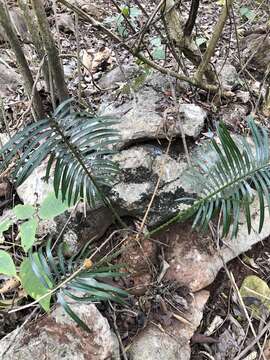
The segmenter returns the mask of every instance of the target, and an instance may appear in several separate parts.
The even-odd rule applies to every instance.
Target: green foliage
[[[89,330],[80,318],[73,312],[68,303],[68,299],[78,302],[89,302],[112,301],[120,303],[124,303],[124,299],[128,294],[123,290],[99,280],[106,278],[123,276],[123,274],[114,271],[121,266],[111,266],[99,267],[92,264],[91,260],[88,260],[91,266],[84,266],[83,263],[91,255],[92,249],[87,245],[69,259],[66,259],[63,252],[63,244],[60,244],[57,250],[57,254],[54,256],[52,250],[50,241],[48,241],[45,248],[40,248],[37,253],[30,254],[30,260],[32,269],[31,276],[38,279],[39,290],[45,293],[54,288],[53,294],[66,312],[75,321],[85,330]],[[38,299],[36,286],[28,286],[27,293],[36,299]],[[28,261],[26,266],[30,267]],[[27,281],[32,281],[28,277]]]
[[[207,43],[207,39],[206,38],[201,36],[202,37],[196,37],[195,40],[196,45],[199,47],[202,45]]]
[[[11,256],[6,252],[2,250],[0,250],[0,274],[3,274],[9,276],[16,276],[16,268],[13,261]]]
[[[266,313],[265,308],[267,309],[268,314],[270,310],[270,289],[267,283],[259,277],[255,275],[250,275],[245,278],[242,284],[240,289],[240,293],[248,309],[250,309],[252,313],[252,317],[254,317],[258,320],[262,319]],[[254,301],[249,301],[252,299]]]
[[[19,204],[13,208],[13,211],[18,220],[23,220],[31,218],[34,214],[35,212],[35,208],[32,206],[28,204],[24,205]]]
[[[30,248],[34,245],[36,237],[36,233],[40,219],[44,220],[48,219],[52,219],[57,216],[65,212],[69,207],[66,202],[64,203],[59,199],[56,198],[54,192],[50,192],[44,199],[39,208],[28,204],[23,205],[19,204],[13,208],[13,212],[16,217],[4,220],[0,225],[0,234],[8,230],[10,226],[14,223],[18,226],[19,233],[21,240],[21,244],[25,252],[28,252]],[[22,220],[28,220],[23,222]]]
[[[50,219],[64,212],[69,207],[54,196],[54,193],[50,193],[44,200],[39,208],[28,205],[18,205],[12,211],[19,217],[16,219],[11,219],[4,222],[0,226],[4,231],[8,230],[11,223],[20,220],[18,227],[21,240],[21,244],[28,257],[24,258],[20,265],[20,270],[18,276],[16,273],[16,268],[11,256],[7,252],[0,250],[0,273],[9,276],[15,276],[20,279],[23,288],[28,295],[39,302],[42,307],[45,311],[49,311],[52,301],[57,301],[62,305],[64,310],[84,329],[90,331],[79,317],[73,312],[68,303],[67,300],[87,302],[112,301],[123,303],[124,299],[128,294],[123,290],[101,281],[103,279],[116,278],[125,274],[116,271],[123,265],[112,266],[94,265],[89,258],[93,250],[87,244],[77,253],[70,258],[65,258],[64,246],[63,242],[59,245],[56,252],[52,250],[51,240],[47,241],[46,247],[40,247],[33,253],[33,248],[39,219]],[[0,307],[5,305],[0,303]],[[21,219],[27,219],[22,222]]]
[[[257,192],[260,206],[260,219],[258,232],[261,232],[264,222],[266,204],[270,213],[270,185],[269,146],[268,135],[265,129],[256,126],[252,118],[249,118],[248,123],[252,134],[253,144],[251,144],[244,138],[241,145],[236,143],[223,123],[219,124],[217,131],[219,139],[219,144],[214,138],[211,143],[211,146],[216,158],[212,165],[208,157],[204,159],[197,164],[199,169],[191,171],[193,180],[195,180],[196,186],[202,189],[200,197],[192,206],[188,211],[188,216],[196,214],[193,226],[198,226],[205,228],[213,217],[220,211],[223,222],[223,236],[227,235],[232,226],[232,236],[236,236],[240,218],[240,210],[243,209],[249,233],[251,231],[252,223],[250,207]]]
[[[115,27],[118,33],[123,37],[127,37],[129,34],[129,26],[128,26],[125,18],[127,18],[129,22],[132,26],[134,30],[138,30],[137,18],[141,16],[142,12],[141,11],[138,7],[134,6],[130,7],[131,6],[122,5],[121,7],[120,5],[121,13],[115,16],[109,17],[106,19],[106,23],[110,25]]]
[[[22,224],[20,226],[20,230],[19,234],[21,239],[21,244],[25,252],[27,252],[33,245],[36,239],[35,237],[38,224],[37,220],[33,218],[26,221]]]
[[[154,59],[157,60],[165,60],[166,56],[165,47],[166,46],[162,44],[161,39],[160,37],[155,37],[150,40],[153,47],[153,52],[152,54]]]
[[[87,201],[90,206],[95,206],[97,202],[105,200],[100,187],[111,186],[113,180],[118,171],[117,165],[107,158],[114,152],[109,148],[119,140],[118,132],[111,128],[116,123],[113,119],[106,117],[94,117],[86,113],[71,112],[70,99],[58,106],[58,107],[52,116],[29,125],[17,134],[1,149],[0,154],[4,159],[0,166],[0,173],[16,156],[16,165],[13,174],[13,180],[16,186],[22,184],[35,168],[48,158],[46,178],[48,180],[51,170],[54,170],[54,188],[57,199],[60,194],[62,201],[67,200],[68,205],[74,204],[81,198]],[[20,159],[17,158],[20,153]]]
[[[62,202],[61,200],[56,198],[55,194],[53,192],[49,194],[48,194],[46,198],[43,201],[40,207],[39,211],[39,215],[41,219],[52,219],[66,211],[69,207],[67,203],[66,202]]]
[[[246,20],[252,20],[255,16],[252,10],[251,11],[248,7],[244,6],[242,7],[241,7],[239,11],[240,11],[240,13],[241,17],[245,19]]]
[[[29,258],[25,258],[22,262],[20,268],[20,272],[19,274],[22,285],[27,294],[36,300],[45,295],[49,293],[49,289],[53,286],[50,282],[50,287],[43,284],[35,273],[32,267],[32,262]],[[40,304],[45,311],[48,312],[50,308],[51,296],[52,295],[48,295],[48,296],[39,301]],[[37,256],[37,254],[34,254],[33,257],[35,259],[35,263],[38,267],[40,272],[42,272],[41,265]],[[49,285],[49,280],[48,283]]]

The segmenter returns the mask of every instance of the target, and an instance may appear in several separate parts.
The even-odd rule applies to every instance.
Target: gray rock
[[[44,179],[46,172],[46,166],[48,165],[44,161],[40,166],[36,168],[28,178],[16,189],[18,195],[23,202],[29,204],[33,205],[37,203],[40,204],[48,194],[53,189],[51,183],[45,183]]]
[[[189,341],[195,331],[199,325],[203,315],[203,308],[208,299],[209,295],[208,291],[202,291],[194,295],[194,300],[189,309],[188,321],[191,323],[187,324],[183,323],[178,320],[173,320],[172,324],[168,326],[162,331],[156,326],[150,324],[135,338],[129,350],[130,360],[175,360],[186,360],[190,359],[190,348]]]
[[[224,113],[221,116],[222,121],[231,128],[235,129],[240,125],[242,121],[247,119],[246,118],[248,113],[248,107],[244,105],[239,104],[235,104],[231,103],[233,104],[228,104],[228,106],[224,109]]]
[[[69,230],[65,232],[63,236],[64,250],[64,254],[69,257],[75,254],[79,251],[80,246],[78,236],[76,232],[72,230]]]
[[[0,62],[0,96],[4,97],[8,95],[10,91],[15,91],[18,86],[22,84],[21,78],[17,72],[12,68],[7,66]]]
[[[259,201],[257,197],[252,205],[251,214],[252,222],[253,226],[250,234],[248,234],[246,222],[244,215],[240,219],[239,230],[236,238],[232,239],[229,235],[224,241],[224,246],[219,250],[210,245],[213,242],[211,233],[205,232],[195,232],[191,230],[191,224],[179,224],[174,226],[161,236],[160,241],[168,243],[169,247],[165,257],[170,266],[166,274],[165,278],[171,281],[173,280],[185,285],[189,286],[191,290],[195,292],[206,287],[213,282],[217,274],[224,264],[250,249],[255,244],[265,239],[270,233],[270,219],[268,211],[265,214],[265,219],[262,231],[258,233],[260,213],[259,208]]]
[[[123,150],[113,158],[119,165],[122,170],[120,181],[113,186],[110,193],[112,199],[122,213],[140,217],[143,215],[154,191],[159,174],[162,173],[159,190],[157,192],[148,216],[148,225],[154,226],[170,217],[178,211],[189,206],[187,201],[178,202],[175,200],[185,197],[193,197],[193,193],[188,179],[186,174],[187,166],[186,160],[182,159],[178,161],[167,155],[159,148],[155,146],[147,146],[133,147],[127,150]]]
[[[259,72],[263,74],[265,73],[270,62],[270,37],[269,32],[264,34],[255,32],[243,38],[240,45],[241,49],[241,54],[244,61],[248,61],[247,66],[250,69],[254,70],[255,72]]]
[[[57,20],[60,31],[61,30],[65,32],[74,32],[75,30],[75,28],[73,18],[70,14],[66,13],[61,13],[57,15]]]
[[[105,89],[108,88],[114,88],[118,87],[121,83],[126,82],[126,79],[131,77],[135,75],[139,70],[138,66],[134,65],[122,65],[122,71],[120,67],[117,67],[108,72],[104,75],[102,77],[99,81],[98,84],[100,87]]]
[[[104,318],[93,304],[87,304],[82,303],[78,304],[70,304],[74,312],[81,317],[91,330],[90,334],[80,329],[64,311],[61,307],[57,306],[50,316],[45,317],[27,326],[19,331],[15,330],[0,341],[0,358],[7,360],[30,360],[43,359],[45,355],[47,360],[82,360],[86,359],[97,360],[120,360],[119,349],[119,345],[115,335],[111,331],[107,320]],[[14,340],[16,335],[16,342]]]
[[[207,117],[207,113],[200,107],[196,105],[192,104],[181,104],[179,108],[180,114],[183,114],[184,120],[184,124],[183,124],[185,135],[195,138],[197,138],[202,130],[204,126],[205,121]],[[180,135],[180,127],[178,122],[176,122],[176,130]]]
[[[225,88],[225,89],[230,88],[235,85],[239,82],[239,80],[236,68],[232,65],[227,63],[223,64],[223,62],[218,62],[217,67],[217,71],[221,85],[221,86]]]
[[[177,137],[181,137],[180,125],[177,116],[174,115],[173,120],[165,123],[162,111],[158,110],[164,99],[164,95],[160,92],[150,87],[142,87],[136,94],[136,98],[129,100],[117,107],[115,106],[115,102],[105,102],[100,106],[99,115],[110,115],[119,118],[119,124],[113,126],[120,131],[121,140],[119,148],[134,142],[149,139],[166,138],[168,134]],[[182,120],[183,124],[183,128],[185,135],[195,138],[200,134],[207,116],[206,112],[198,106],[193,104],[182,104],[180,110],[183,115]]]

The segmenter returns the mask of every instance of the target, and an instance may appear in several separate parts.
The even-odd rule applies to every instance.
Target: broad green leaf
[[[12,258],[9,253],[6,252],[2,250],[0,250],[0,274],[2,274],[10,276],[16,276],[16,268],[12,259]]]
[[[27,258],[25,258],[21,264],[20,269],[20,277],[22,285],[27,294],[33,298],[33,299],[37,300],[42,296],[49,292],[50,290],[44,286],[34,272],[31,265],[31,261]],[[46,312],[50,310],[50,305],[51,295],[49,295],[43,299],[39,302],[42,307]],[[35,259],[38,263],[38,258],[36,253],[32,255],[35,256]]]
[[[13,210],[13,211],[15,215],[19,220],[23,220],[28,219],[33,216],[35,212],[35,208],[32,206],[27,204],[25,205],[18,204],[20,205],[15,206]]]
[[[26,252],[31,248],[35,241],[35,238],[37,227],[38,224],[36,219],[31,219],[27,221],[20,225],[20,230],[21,244],[25,252]]]
[[[165,50],[163,46],[158,46],[160,47],[155,48],[153,52],[153,58],[156,60],[164,60],[166,56]]]
[[[5,220],[1,223],[0,224],[0,236],[3,232],[7,231],[12,224],[12,222],[8,219],[6,220]]]
[[[66,211],[69,207],[68,207],[67,203],[63,202],[60,198],[57,199],[54,193],[54,192],[50,193],[49,193],[42,203],[40,208],[39,215],[41,219],[52,219]]]

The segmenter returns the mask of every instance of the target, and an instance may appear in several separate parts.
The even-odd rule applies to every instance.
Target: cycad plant
[[[252,223],[250,207],[254,200],[256,193],[259,199],[260,211],[260,218],[258,231],[261,232],[264,222],[266,204],[270,214],[270,172],[269,141],[267,131],[263,128],[256,125],[252,117],[249,117],[248,122],[251,133],[250,142],[247,138],[242,137],[237,141],[232,137],[224,124],[220,123],[217,128],[217,140],[212,139],[211,144],[212,156],[214,152],[215,161],[206,157],[200,161],[189,171],[196,189],[200,188],[201,191],[196,200],[192,199],[186,199],[193,202],[190,208],[179,213],[165,224],[151,232],[151,234],[160,230],[172,223],[186,219],[190,217],[194,217],[193,227],[198,226],[202,228],[207,227],[211,219],[219,214],[222,224],[222,236],[227,236],[230,230],[233,237],[237,235],[241,209],[244,212],[249,234],[252,227]]]
[[[124,265],[114,265],[94,264],[91,259],[93,255],[93,248],[87,244],[78,252],[68,259],[64,255],[63,242],[59,245],[56,252],[52,251],[51,241],[48,241],[45,247],[41,247],[35,252],[30,251],[29,258],[26,258],[22,264],[20,273],[23,286],[27,289],[32,288],[32,285],[27,283],[30,277],[34,282],[35,276],[40,283],[39,290],[42,290],[43,296],[37,296],[38,300],[45,310],[49,309],[51,300],[53,299],[61,304],[66,313],[81,327],[86,331],[90,331],[87,325],[74,312],[68,302],[88,302],[112,301],[124,304],[123,303],[128,294],[123,290],[108,283],[109,279],[114,278],[118,278],[124,274],[117,271]],[[32,267],[29,272],[29,265]]]
[[[71,106],[71,100],[67,100],[58,106],[53,115],[27,126],[16,134],[0,151],[3,160],[0,166],[0,173],[15,159],[12,173],[13,181],[17,187],[46,159],[48,159],[46,177],[47,180],[53,167],[53,182],[54,188],[57,198],[59,193],[63,201],[67,200],[69,205],[74,204],[81,198],[87,201],[92,208],[98,201],[102,201],[111,208],[111,204],[102,191],[103,186],[111,186],[112,181],[119,170],[117,165],[108,158],[113,152],[112,147],[119,139],[118,132],[111,127],[117,122],[113,118],[92,116],[86,112],[73,112]]]

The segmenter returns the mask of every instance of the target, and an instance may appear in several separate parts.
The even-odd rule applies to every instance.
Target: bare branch
[[[196,20],[199,6],[200,2],[200,0],[192,0],[191,6],[188,19],[185,25],[184,30],[184,36],[189,37],[191,36],[193,29],[195,25]]]

